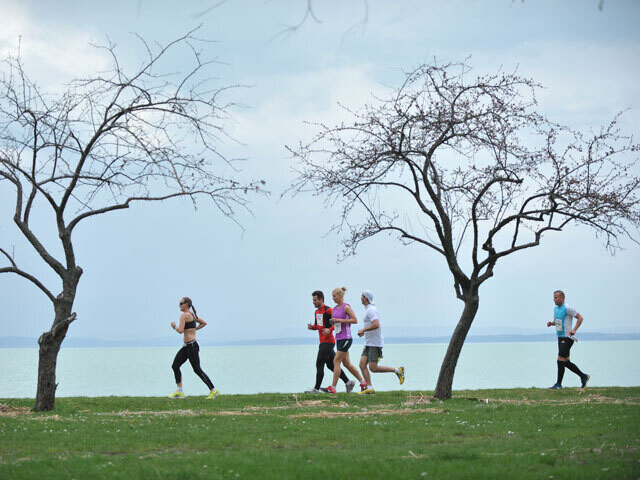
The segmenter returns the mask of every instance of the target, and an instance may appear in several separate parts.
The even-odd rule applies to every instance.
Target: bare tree
[[[404,84],[387,100],[377,100],[359,112],[350,112],[354,122],[332,127],[318,125],[319,133],[311,142],[289,150],[298,158],[297,179],[292,188],[294,195],[307,190],[325,197],[329,204],[342,200],[342,216],[335,228],[345,234],[343,256],[354,254],[361,241],[383,232],[397,234],[403,242],[416,242],[442,255],[453,278],[454,294],[465,304],[442,363],[434,396],[450,399],[455,368],[467,334],[479,307],[479,287],[494,274],[494,266],[502,258],[539,245],[545,233],[558,232],[573,224],[588,226],[604,239],[605,245],[614,253],[623,235],[635,239],[640,221],[638,194],[640,180],[633,168],[639,146],[615,127],[618,117],[597,132],[586,135],[551,122],[536,112],[535,90],[539,87],[534,81],[509,73],[475,77],[466,63],[441,65],[423,65],[407,75]]]
[[[72,311],[82,270],[76,260],[72,235],[77,226],[85,220],[128,207],[135,202],[160,201],[185,196],[195,202],[199,197],[213,202],[223,215],[233,219],[236,207],[247,207],[247,193],[262,192],[263,182],[242,183],[236,179],[238,170],[218,149],[232,106],[223,99],[227,87],[220,87],[210,74],[216,62],[203,60],[197,48],[200,44],[193,31],[165,45],[149,45],[140,38],[146,59],[130,74],[120,63],[113,44],[102,47],[112,61],[112,70],[92,78],[75,80],[66,85],[63,93],[49,95],[28,78],[19,56],[6,59],[0,86],[0,188],[15,190],[15,211],[13,219],[25,239],[61,280],[61,290],[58,294],[35,274],[25,271],[6,249],[0,249],[6,265],[0,273],[13,273],[30,281],[51,300],[55,313],[52,327],[39,338],[38,382],[35,409],[39,411],[54,409],[57,355],[70,324],[77,317]],[[33,228],[30,220],[32,212],[38,208],[47,210],[55,223],[64,258],[56,258],[54,246]],[[181,55],[190,70],[178,74],[170,61],[171,55]],[[231,172],[231,177],[221,176],[222,171]]]

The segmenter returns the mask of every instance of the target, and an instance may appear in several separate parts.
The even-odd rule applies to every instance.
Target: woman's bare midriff
[[[194,328],[184,329],[184,343],[188,343],[193,341],[196,340],[196,329]]]

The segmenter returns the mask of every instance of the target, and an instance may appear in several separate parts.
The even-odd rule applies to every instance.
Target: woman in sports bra
[[[196,331],[208,325],[204,320],[198,317],[195,309],[190,298],[184,297],[180,300],[179,307],[181,312],[180,319],[180,323],[177,327],[175,322],[171,322],[171,327],[177,332],[184,335],[183,340],[183,346],[176,355],[172,365],[177,385],[177,390],[173,393],[169,395],[169,398],[182,398],[185,396],[182,388],[182,378],[180,368],[188,359],[194,371],[202,380],[206,384],[210,391],[206,399],[213,399],[220,393],[200,366],[199,351],[199,346],[196,340]]]
[[[336,393],[336,388],[341,370],[341,364],[355,376],[360,381],[361,388],[366,388],[366,383],[357,368],[351,363],[348,351],[352,343],[351,328],[351,324],[356,324],[357,320],[356,316],[349,304],[344,303],[344,294],[348,288],[343,287],[332,290],[332,296],[336,305],[333,309],[331,321],[333,323],[337,349],[334,359],[334,372],[332,385],[322,389],[321,390],[327,393]]]

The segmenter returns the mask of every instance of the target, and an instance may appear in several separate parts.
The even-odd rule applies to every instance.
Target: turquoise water
[[[178,347],[105,348],[63,348],[59,356],[57,374],[58,396],[159,396],[166,395],[175,389],[171,364]],[[300,392],[314,385],[317,346],[238,346],[232,347],[201,347],[201,366],[222,393]],[[517,387],[547,387],[555,383],[557,344],[552,342],[512,343],[470,343],[464,346],[454,380],[454,389],[508,388]],[[624,341],[580,342],[573,347],[571,358],[583,371],[592,375],[590,386],[640,386],[640,340]],[[447,346],[443,344],[392,344],[385,347],[382,365],[405,366],[408,375],[404,384],[400,387],[394,374],[372,374],[374,388],[381,390],[432,390],[435,386],[441,362]],[[38,349],[21,348],[17,349],[0,349],[0,398],[35,397]],[[187,362],[182,368],[184,388],[187,395],[203,395],[208,391]],[[567,370],[564,386],[579,386],[579,378]],[[362,346],[357,342],[351,349],[352,363],[357,364]],[[326,370],[323,386],[331,382],[330,372]]]

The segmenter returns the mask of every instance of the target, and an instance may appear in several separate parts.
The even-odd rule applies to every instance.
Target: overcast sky
[[[73,234],[77,261],[84,271],[74,309],[79,315],[68,336],[139,339],[171,335],[169,323],[178,318],[178,300],[189,295],[210,326],[198,334],[209,341],[304,336],[313,313],[310,292],[347,285],[347,298],[361,318],[360,291],[373,290],[385,334],[445,335],[452,332],[462,308],[443,258],[422,246],[403,246],[395,237],[380,236],[362,245],[356,256],[337,264],[341,238],[327,231],[337,219],[337,209],[327,208],[318,197],[303,196],[279,198],[294,178],[285,144],[294,145],[314,133],[303,121],[335,123],[345,118],[337,103],[356,108],[402,82],[403,73],[426,61],[468,61],[478,75],[516,69],[546,86],[539,94],[540,111],[556,122],[587,130],[608,123],[619,110],[627,109],[620,126],[637,137],[640,116],[640,2],[605,0],[601,11],[599,0],[558,1],[317,1],[312,4],[319,23],[310,18],[296,31],[284,36],[286,26],[297,25],[305,15],[306,1],[227,1],[214,8],[219,0],[186,2],[136,1],[87,2],[63,1],[3,1],[0,5],[0,54],[16,53],[19,41],[26,70],[44,89],[59,90],[61,82],[105,69],[108,60],[89,43],[115,42],[126,66],[141,62],[144,54],[132,31],[151,41],[167,42],[202,24],[199,36],[213,41],[204,53],[222,63],[211,72],[224,83],[250,86],[235,91],[233,99],[246,106],[233,111],[235,119],[226,129],[238,141],[221,143],[220,150],[229,157],[245,157],[243,177],[265,179],[272,196],[252,198],[252,215],[240,212],[237,218],[244,230],[202,201],[197,212],[185,201],[141,205],[84,222]],[[638,332],[640,246],[624,240],[625,250],[612,257],[590,230],[579,228],[545,236],[542,246],[502,260],[481,290],[480,309],[470,334],[551,332],[545,326],[552,313],[552,291],[560,287],[585,319],[585,331]],[[38,336],[50,327],[53,314],[48,298],[28,282],[12,274],[0,274],[1,336]],[[55,277],[35,256],[12,223],[13,192],[7,182],[0,184],[0,246],[15,250],[16,259],[24,268],[44,278],[52,291],[61,289]],[[55,245],[49,212],[41,211],[31,220],[49,244]]]

